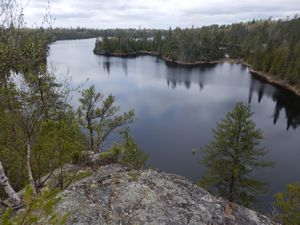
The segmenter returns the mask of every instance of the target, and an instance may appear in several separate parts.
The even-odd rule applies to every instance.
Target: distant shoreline
[[[230,59],[224,59],[209,61],[202,61],[188,62],[184,62],[176,60],[172,60],[172,59],[161,55],[157,52],[149,51],[142,51],[126,53],[118,52],[98,52],[94,50],[94,54],[99,55],[107,56],[122,57],[135,57],[142,56],[146,55],[159,57],[167,62],[172,63],[179,65],[188,66],[197,66],[205,64],[216,64],[228,61],[230,61]]]
[[[289,84],[284,81],[276,79],[274,75],[261,71],[257,71],[253,69],[251,65],[244,61],[245,60],[239,59],[223,58],[218,60],[206,61],[184,62],[176,60],[173,60],[167,57],[161,55],[157,52],[147,51],[141,51],[128,53],[114,52],[115,53],[109,52],[98,52],[94,50],[94,54],[99,55],[107,56],[120,57],[136,57],[145,55],[154,56],[158,57],[164,60],[168,63],[172,63],[177,65],[186,66],[198,66],[203,65],[225,63],[225,62],[230,63],[242,64],[248,68],[250,73],[255,76],[279,88],[281,88],[289,91],[295,94],[296,95],[300,96],[300,87],[295,86]]]

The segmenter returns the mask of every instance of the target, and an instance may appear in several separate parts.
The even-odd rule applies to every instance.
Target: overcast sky
[[[235,22],[252,20],[253,18],[257,19],[273,17],[274,18],[284,18],[295,15],[296,13],[300,14],[300,0],[50,0],[50,11],[55,21],[53,27],[75,27],[79,26],[83,27],[106,28],[126,28],[130,27],[135,28],[141,27],[152,28],[185,27],[190,27],[193,25],[196,27],[213,24],[226,24]],[[29,4],[25,7],[25,19],[30,27],[34,24],[40,26],[42,19],[47,7],[47,0],[30,0]]]

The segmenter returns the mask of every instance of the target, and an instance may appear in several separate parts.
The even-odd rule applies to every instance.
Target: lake
[[[111,93],[116,96],[116,101],[123,111],[134,109],[136,114],[136,120],[131,126],[131,133],[141,149],[150,154],[148,164],[161,170],[178,174],[189,178],[194,181],[199,180],[205,171],[204,167],[199,164],[200,154],[192,155],[192,149],[199,149],[213,139],[211,129],[216,127],[216,123],[230,111],[237,102],[249,103],[254,112],[253,119],[264,134],[264,140],[261,144],[269,151],[265,158],[276,162],[275,167],[255,171],[255,176],[269,182],[269,192],[265,195],[259,197],[260,203],[258,207],[269,210],[274,193],[285,190],[288,183],[299,181],[300,159],[300,98],[287,91],[275,87],[252,76],[246,67],[238,64],[225,63],[214,65],[206,65],[195,67],[188,67],[169,65],[159,58],[150,56],[141,56],[134,58],[125,58],[98,56],[93,54],[95,39],[57,41],[50,46],[50,54],[48,60],[48,66],[52,68],[58,78],[63,79],[67,74],[72,78],[71,83],[72,88],[82,84],[85,88],[94,83],[97,90],[107,95]],[[76,108],[78,95],[75,94],[71,102]]]

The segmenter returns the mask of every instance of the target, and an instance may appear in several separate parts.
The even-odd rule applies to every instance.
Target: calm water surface
[[[75,87],[83,83],[85,87],[91,84],[95,85],[98,90],[105,94],[111,93],[116,96],[118,105],[120,105],[123,111],[134,109],[136,114],[136,121],[131,127],[131,132],[139,146],[150,155],[149,164],[162,170],[182,175],[196,182],[206,170],[199,163],[200,155],[192,155],[192,149],[199,148],[212,140],[211,128],[215,127],[217,122],[240,101],[250,104],[252,109],[255,113],[253,119],[264,134],[265,140],[261,143],[269,151],[265,159],[276,161],[275,168],[256,171],[254,175],[269,182],[269,193],[260,197],[260,207],[267,209],[272,201],[274,193],[285,190],[286,185],[292,182],[299,181],[300,157],[300,98],[257,79],[249,73],[246,67],[241,65],[224,63],[213,66],[202,66],[190,68],[168,65],[162,60],[155,57],[147,56],[132,58],[124,58],[97,56],[92,53],[95,39],[86,39],[84,40],[58,41],[51,45],[48,65],[54,68],[56,76],[61,79],[68,73],[72,78],[71,85]],[[76,108],[77,104],[75,95],[72,103]]]

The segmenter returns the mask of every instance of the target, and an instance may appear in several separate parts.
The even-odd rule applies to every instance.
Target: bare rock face
[[[149,225],[157,225],[161,224],[168,225],[222,225],[226,224],[231,225],[268,225],[275,224],[268,218],[254,211],[238,205],[233,204],[221,198],[217,198],[197,186],[185,178],[177,175],[160,172],[153,170],[131,170],[118,164],[113,164],[100,167],[96,173],[90,177],[84,179],[76,183],[71,186],[61,194],[62,200],[56,209],[60,212],[70,212],[70,218],[68,224],[85,225],[114,225],[118,224]]]

